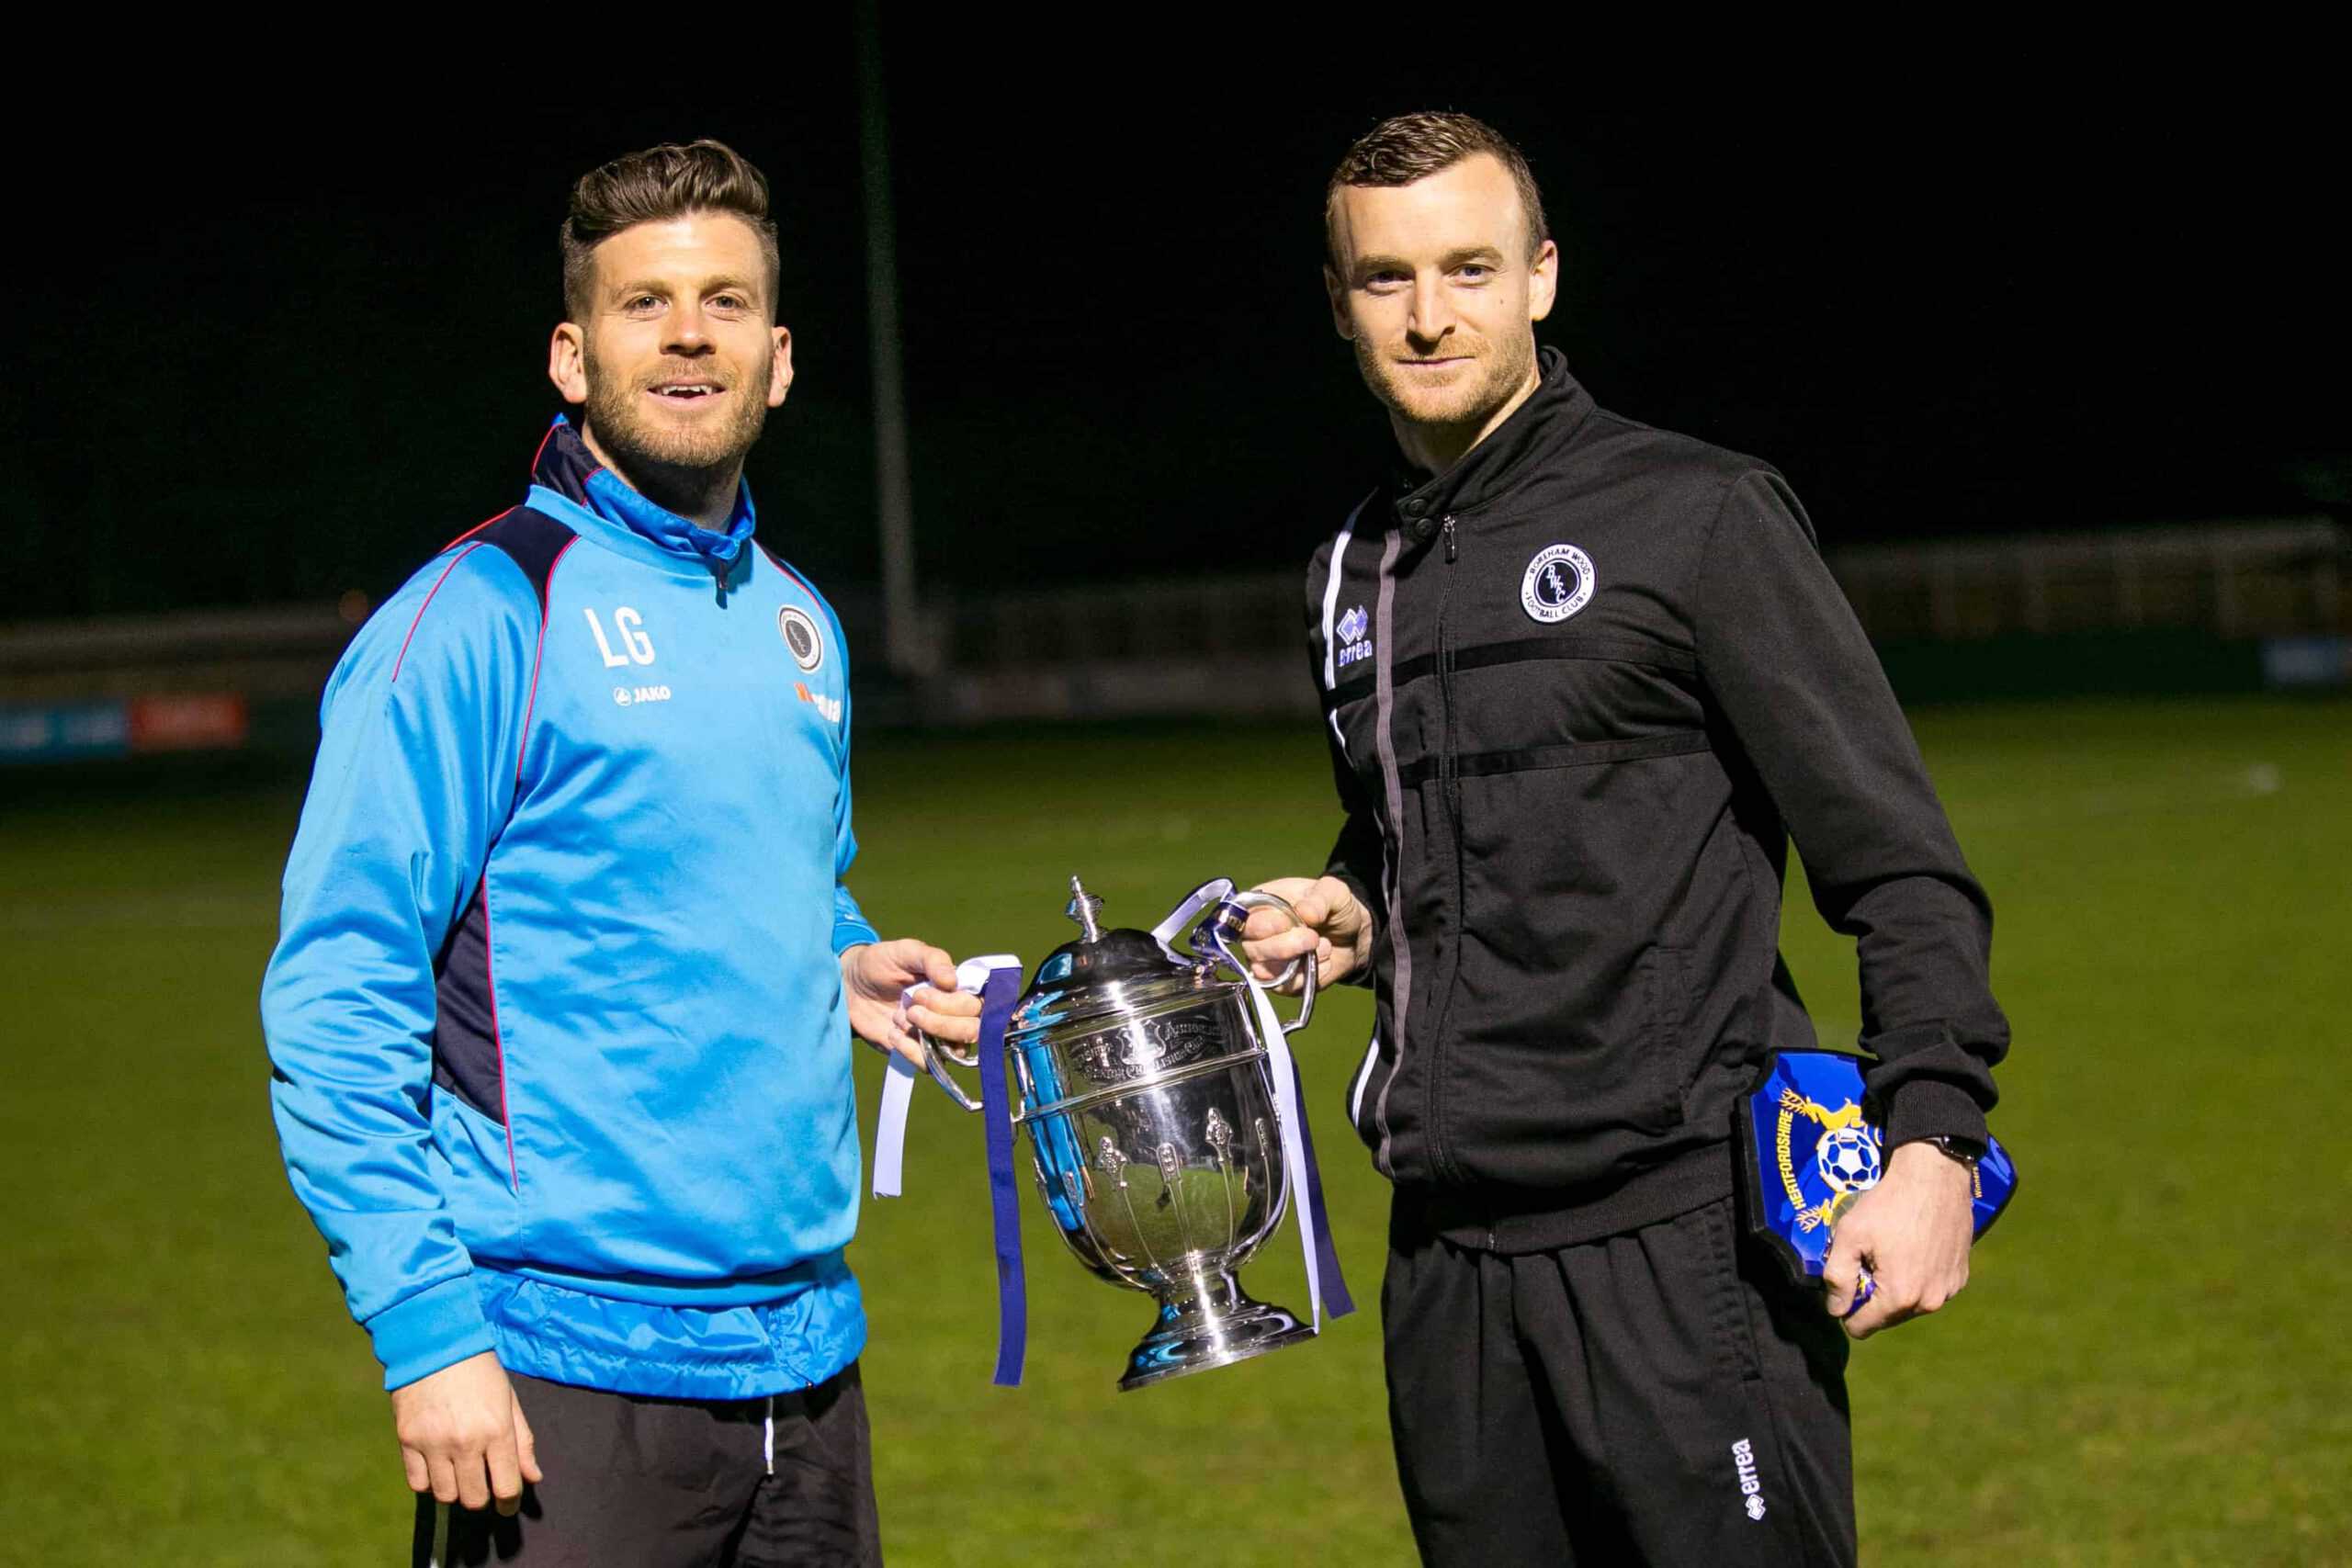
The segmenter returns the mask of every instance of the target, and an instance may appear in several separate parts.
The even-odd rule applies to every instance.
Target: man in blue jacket
[[[976,1039],[978,998],[956,993],[950,956],[918,941],[879,942],[842,880],[853,860],[846,656],[839,622],[808,583],[758,543],[741,462],[791,381],[790,333],[776,322],[777,249],[763,177],[728,148],[707,141],[625,156],[580,180],[562,234],[567,315],[552,339],[549,377],[584,422],[558,421],[539,446],[526,498],[429,561],[362,629],[327,685],[316,771],[286,873],[280,941],[262,992],[275,1115],[290,1179],[383,1365],[410,1485],[420,1494],[419,1553],[444,1562],[867,1562],[879,1558],[859,1370],[865,1319],[842,1250],[854,1232],[861,1163],[847,1036],[915,1054],[908,1025],[956,1042]],[[929,983],[933,1005],[899,1010],[904,988]]]

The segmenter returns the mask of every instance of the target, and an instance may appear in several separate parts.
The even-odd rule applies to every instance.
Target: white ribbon
[[[1240,972],[1250,990],[1257,1025],[1267,1052],[1267,1066],[1272,1083],[1277,1118],[1281,1125],[1286,1173],[1301,1241],[1313,1328],[1318,1335],[1323,1306],[1314,1224],[1306,1162],[1306,1142],[1301,1131],[1295,1089],[1296,1081],[1283,1028],[1272,1007],[1266,988],[1245,965]]]
[[[1319,1334],[1322,1301],[1315,1230],[1306,1162],[1306,1142],[1301,1130],[1293,1063],[1283,1025],[1272,1005],[1266,987],[1258,980],[1247,962],[1218,941],[1216,945],[1250,989],[1256,1029],[1267,1052],[1267,1067],[1283,1143],[1287,1183],[1297,1221],[1309,1296],[1312,1325]],[[1204,909],[1233,896],[1233,884],[1229,878],[1216,878],[1202,885],[1150,932],[1164,953],[1180,963],[1193,962],[1193,956],[1181,952],[1172,944]]]
[[[872,1191],[876,1199],[900,1196],[906,1130],[918,1066],[901,1054],[890,1050],[877,1117]],[[979,994],[992,971],[1008,966],[1019,972],[1023,966],[1017,955],[997,954],[967,960],[957,967],[957,991]],[[920,984],[902,992],[899,1020],[906,1026],[906,1008],[920,993],[933,988]],[[933,1048],[930,1042],[922,1041],[927,1051]]]
[[[1173,944],[1173,939],[1183,933],[1200,913],[1213,905],[1230,897],[1235,889],[1229,878],[1216,878],[1200,886],[1149,933],[1171,962],[1190,965],[1201,955],[1179,951]]]
[[[877,1199],[900,1196],[906,1124],[917,1070],[909,1059],[894,1051],[890,1053],[879,1106],[873,1172],[873,1196]]]

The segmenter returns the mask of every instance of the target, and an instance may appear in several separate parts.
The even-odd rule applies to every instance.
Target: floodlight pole
[[[910,678],[929,672],[931,653],[920,616],[915,581],[909,445],[904,397],[887,115],[876,0],[862,0],[856,8],[861,112],[861,161],[866,234],[866,274],[874,407],[877,521],[879,527],[886,660],[894,675]]]

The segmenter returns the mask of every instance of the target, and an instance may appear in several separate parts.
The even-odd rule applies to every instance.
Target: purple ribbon
[[[1305,1197],[1313,1221],[1318,1269],[1324,1300],[1333,1319],[1348,1315],[1356,1310],[1340,1268],[1331,1233],[1320,1174],[1309,1126],[1306,1097],[1295,1054],[1291,1059],[1291,1071],[1307,1188]]]
[[[1026,1322],[1025,1287],[1013,1159],[1013,1134],[1003,1041],[1021,985],[1020,971],[1009,967],[991,970],[982,992],[983,1007],[977,1047],[983,1098],[985,1141],[999,1288],[1000,1326],[998,1356],[993,1380],[996,1386],[1018,1387],[1025,1359]]]

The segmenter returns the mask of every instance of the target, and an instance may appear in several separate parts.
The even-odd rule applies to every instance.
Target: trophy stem
[[[1195,1267],[1169,1271],[1154,1325],[1130,1354],[1126,1373],[1117,1386],[1125,1392],[1204,1370],[1227,1365],[1312,1338],[1315,1331],[1286,1310],[1249,1298],[1232,1272]]]

